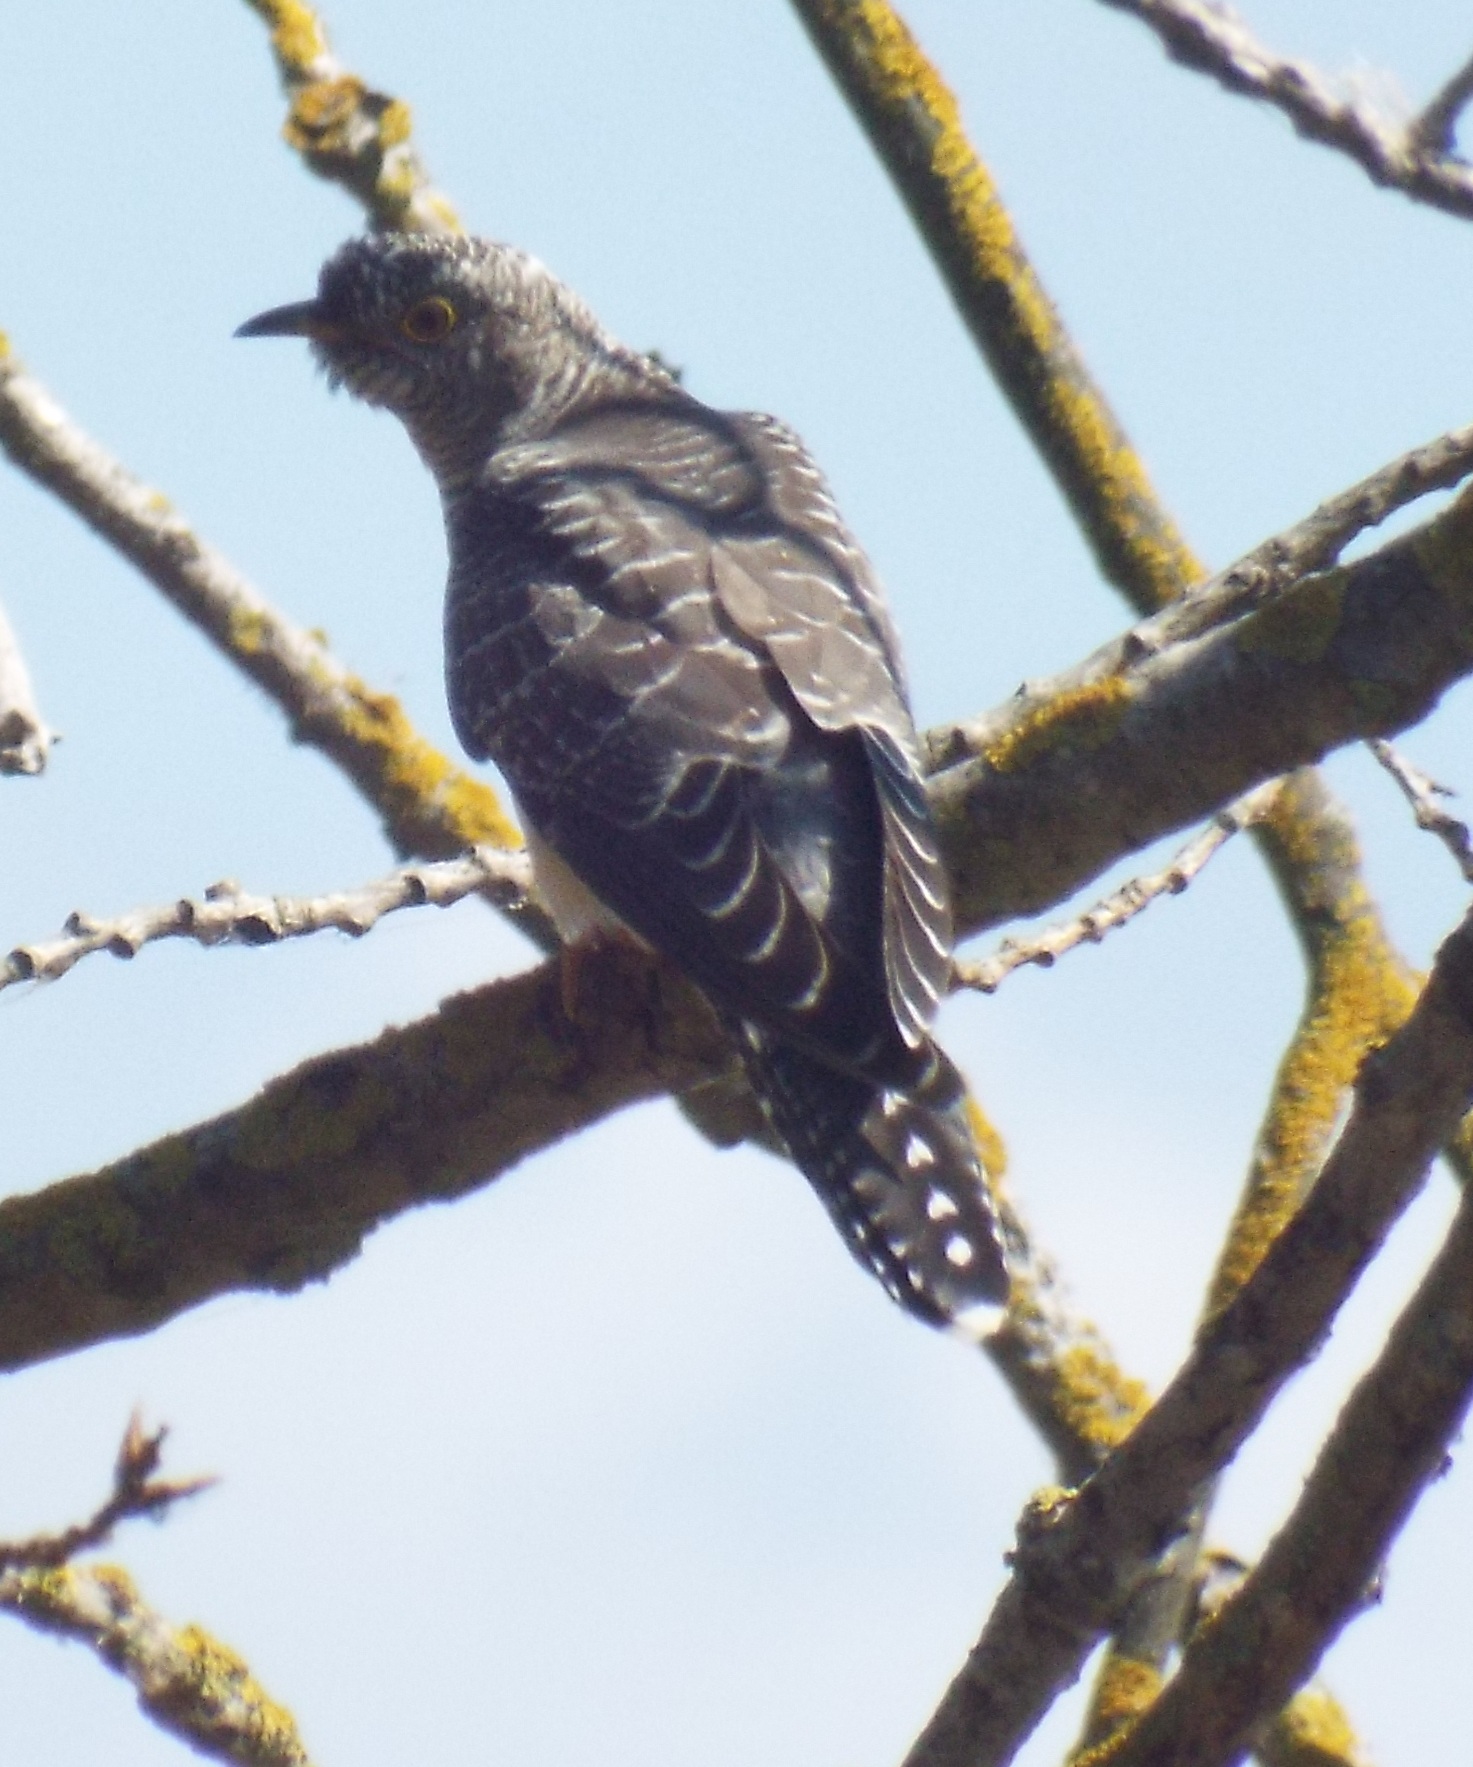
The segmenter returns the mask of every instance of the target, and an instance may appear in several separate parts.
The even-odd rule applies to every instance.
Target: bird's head
[[[535,260],[509,246],[481,239],[420,234],[376,234],[348,241],[322,266],[316,298],[263,312],[238,328],[237,336],[305,336],[332,384],[398,414],[442,484],[453,484],[478,467],[492,447],[566,408],[592,374],[648,371],[641,359],[609,338],[586,307]]]

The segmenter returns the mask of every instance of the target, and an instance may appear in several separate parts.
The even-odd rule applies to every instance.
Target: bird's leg
[[[579,936],[564,943],[559,949],[559,1001],[564,1017],[570,1025],[576,1025],[580,1017],[580,1008],[590,991],[597,994],[597,972],[626,964],[630,956],[637,956],[643,964],[648,959],[648,948],[625,929],[616,925],[598,925],[583,931]],[[594,986],[590,989],[590,975]]]

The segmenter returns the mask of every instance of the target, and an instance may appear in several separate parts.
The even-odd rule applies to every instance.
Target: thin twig
[[[1473,170],[1447,150],[1452,127],[1467,97],[1466,68],[1443,88],[1422,116],[1406,125],[1304,61],[1278,56],[1259,43],[1235,13],[1208,0],[1103,0],[1103,4],[1134,16],[1154,31],[1171,58],[1212,78],[1227,89],[1262,101],[1281,111],[1301,135],[1344,153],[1376,183],[1458,216],[1473,216]]]
[[[0,1573],[0,1605],[39,1630],[85,1643],[134,1687],[141,1707],[161,1728],[185,1740],[203,1756],[239,1767],[311,1767],[291,1713],[268,1695],[239,1656],[196,1625],[175,1627],[142,1600],[131,1578],[117,1566],[65,1566],[48,1570],[16,1570]]]
[[[304,0],[248,0],[248,4],[269,26],[278,72],[290,105],[283,135],[314,173],[342,187],[365,207],[374,226],[385,230],[457,233],[461,225],[449,200],[431,184],[409,140],[411,120],[407,103],[372,89],[343,66],[330,49],[324,27]]]
[[[1390,515],[1434,491],[1451,489],[1473,473],[1473,428],[1473,424],[1447,433],[1400,456],[1355,485],[1323,502],[1308,517],[1266,540],[1158,617],[1145,641],[1160,644],[1179,642],[1270,602],[1307,575],[1332,567],[1355,537],[1385,521]]]
[[[37,707],[30,678],[18,642],[2,608],[0,608],[0,775],[13,774],[36,775],[44,770],[53,736],[44,723]]]
[[[42,1534],[16,1541],[0,1541],[0,1574],[19,1569],[42,1570],[55,1569],[81,1553],[104,1544],[118,1525],[130,1519],[162,1517],[175,1503],[209,1488],[215,1482],[209,1477],[181,1480],[156,1480],[167,1428],[146,1433],[136,1411],[129,1421],[116,1458],[111,1495],[87,1520],[55,1534]]]
[[[1407,128],[1408,137],[1416,151],[1426,156],[1454,156],[1456,147],[1456,134],[1462,113],[1473,96],[1473,56],[1469,57]]]
[[[1473,835],[1466,824],[1442,808],[1437,799],[1455,794],[1419,770],[1385,740],[1373,739],[1367,744],[1377,760],[1395,780],[1412,807],[1418,827],[1435,835],[1453,856],[1465,880],[1473,884]]]
[[[105,950],[120,958],[133,958],[144,945],[168,938],[187,938],[207,948],[223,944],[262,945],[333,929],[359,938],[387,913],[424,905],[447,907],[477,892],[504,909],[519,909],[526,903],[531,871],[524,853],[482,847],[459,859],[403,868],[365,885],[312,898],[248,895],[228,880],[207,888],[203,900],[182,899],[171,904],[136,909],[114,919],[98,920],[81,913],[71,914],[60,939],[16,947],[0,964],[0,990],[22,982],[57,980],[88,954]]]
[[[1107,934],[1122,927],[1163,896],[1180,894],[1190,885],[1228,840],[1260,816],[1277,788],[1275,781],[1244,795],[1216,815],[1161,871],[1131,879],[1079,916],[1023,940],[1005,939],[990,958],[956,962],[953,972],[953,987],[993,994],[1007,976],[1026,964],[1049,968],[1061,956],[1084,943],[1100,943]]]

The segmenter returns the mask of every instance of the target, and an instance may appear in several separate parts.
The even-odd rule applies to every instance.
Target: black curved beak
[[[249,319],[237,328],[234,334],[237,338],[274,337],[303,337],[327,342],[341,335],[341,327],[330,318],[316,301],[303,301],[282,306],[263,312]]]

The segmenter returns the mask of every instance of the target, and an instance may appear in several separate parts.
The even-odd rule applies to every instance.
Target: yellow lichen
[[[1090,1710],[1081,1746],[1069,1757],[1069,1767],[1102,1767],[1119,1749],[1132,1724],[1154,1703],[1165,1682],[1156,1666],[1111,1650],[1104,1657],[1092,1694]]]
[[[999,773],[1023,771],[1044,755],[1097,748],[1114,738],[1133,698],[1130,685],[1119,676],[1108,676],[1049,699],[1024,716],[984,752],[987,764]]]
[[[1126,1374],[1101,1346],[1086,1339],[1068,1345],[1050,1367],[1054,1411],[1075,1439],[1092,1447],[1102,1457],[1125,1439],[1150,1406],[1150,1392],[1144,1383]]]
[[[1298,1028],[1280,1066],[1245,1190],[1210,1288],[1207,1317],[1214,1318],[1252,1274],[1297,1207],[1323,1160],[1345,1099],[1368,1050],[1402,1025],[1415,1001],[1419,981],[1392,953],[1359,870],[1353,845],[1344,837],[1330,839],[1304,814],[1291,786],[1271,808],[1263,824],[1299,883],[1301,923],[1306,930],[1311,972],[1309,994]]]
[[[225,640],[230,650],[246,656],[257,654],[266,647],[274,629],[274,622],[268,613],[254,608],[232,607],[229,613]]]
[[[522,845],[521,834],[507,816],[492,788],[455,767],[436,749],[417,733],[395,697],[374,692],[354,677],[346,685],[352,701],[344,708],[340,722],[345,736],[378,755],[384,789],[396,816],[408,813],[421,818],[432,814],[446,823],[454,841],[463,847],[484,844],[513,850]]]
[[[858,4],[824,6],[828,30],[841,38],[865,81],[865,112],[884,109],[909,133],[920,116],[929,142],[930,168],[944,201],[949,231],[928,235],[941,252],[962,257],[970,289],[1001,289],[1006,301],[990,303],[998,316],[990,326],[987,347],[1028,368],[1033,397],[1032,415],[1048,412],[1050,436],[1044,445],[1072,456],[1065,476],[1077,478],[1105,514],[1105,538],[1126,549],[1137,604],[1155,608],[1206,574],[1159,508],[1146,471],[1087,378],[1052,305],[1019,246],[1011,219],[994,183],[965,134],[958,102],[903,22],[885,0],[858,0]]]
[[[1362,1759],[1352,1727],[1339,1703],[1323,1688],[1311,1685],[1297,1694],[1276,1719],[1266,1740],[1263,1757],[1275,1767],[1356,1767]]]
[[[1347,572],[1335,570],[1301,584],[1291,596],[1261,608],[1239,623],[1234,642],[1243,653],[1267,653],[1291,662],[1307,665],[1321,661],[1340,629],[1347,585]]]
[[[295,1720],[288,1709],[268,1696],[241,1657],[197,1625],[188,1625],[177,1632],[175,1641],[190,1663],[182,1685],[164,1690],[145,1701],[173,1714],[183,1705],[188,1713],[203,1705],[201,1730],[208,1731],[210,1714],[229,1712],[232,1729],[248,1734],[259,1757],[283,1761],[306,1760]]]
[[[378,137],[381,148],[385,150],[408,141],[411,133],[412,120],[410,106],[402,100],[392,98],[385,108],[378,121]]]
[[[976,1099],[969,1093],[964,1104],[969,1125],[983,1169],[990,1181],[995,1185],[1001,1182],[1007,1170],[1008,1158],[1005,1145],[999,1132]]]
[[[289,145],[309,156],[348,150],[347,131],[366,92],[363,82],[350,74],[330,79],[321,79],[302,86],[293,94],[283,134]]]
[[[302,0],[250,0],[271,27],[272,46],[285,72],[299,76],[307,71],[314,60],[328,52],[327,40],[317,17]]]

